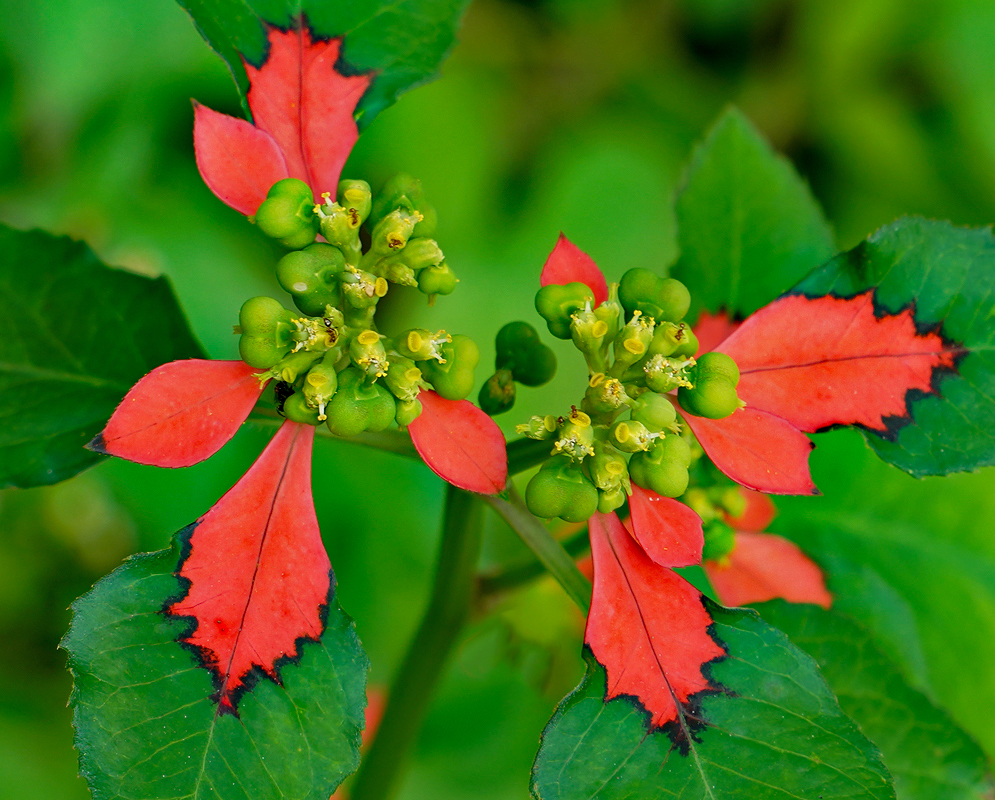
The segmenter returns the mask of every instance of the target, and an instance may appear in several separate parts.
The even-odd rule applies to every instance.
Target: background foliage
[[[368,127],[344,174],[377,183],[401,168],[419,176],[440,212],[439,240],[462,280],[458,294],[440,302],[431,318],[476,337],[488,359],[496,321],[529,316],[539,268],[561,228],[614,278],[633,265],[660,269],[677,258],[670,199],[692,145],[728,102],[736,103],[808,179],[844,249],[903,212],[946,218],[963,225],[995,221],[995,8],[983,0],[842,0],[831,5],[813,0],[476,0],[443,80],[406,95]],[[231,327],[244,297],[272,292],[273,246],[213,197],[197,176],[191,146],[191,96],[222,112],[240,113],[232,79],[172,0],[11,0],[0,22],[0,220],[84,237],[105,262],[171,278],[200,340],[212,357],[235,357]],[[995,479],[991,472],[918,483],[876,460],[854,431],[822,436],[812,464],[823,498],[785,500],[773,529],[797,540],[830,570],[830,587],[853,598],[838,608],[859,618],[915,687],[942,704],[990,753],[994,752],[995,663]],[[0,493],[0,753],[0,794],[24,798],[83,798],[65,705],[70,681],[55,645],[67,625],[69,603],[131,551],[162,548],[170,534],[201,514],[241,475],[271,432],[246,429],[211,462],[177,472],[108,461],[73,481],[50,488]],[[498,616],[471,626],[441,688],[403,788],[404,799],[523,797],[539,734],[555,703],[583,674],[579,643],[582,622],[557,586],[542,582],[503,602]],[[425,599],[443,486],[424,466],[343,444],[321,443],[315,461],[316,504],[345,607],[356,620],[378,684],[387,682]],[[505,425],[550,406],[569,369],[551,387],[523,393]],[[491,517],[485,557],[496,563],[520,556],[517,541]],[[392,296],[395,315],[429,320],[419,300],[406,307]]]

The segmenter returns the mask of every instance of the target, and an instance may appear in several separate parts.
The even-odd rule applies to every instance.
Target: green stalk
[[[530,582],[547,573],[546,569],[540,561],[534,559],[521,563],[514,564],[481,576],[479,586],[479,592],[482,597],[511,590]],[[589,549],[589,534],[586,527],[561,540],[562,548],[575,560]]]
[[[447,490],[441,542],[432,593],[418,630],[411,642],[390,688],[386,707],[378,731],[365,756],[350,792],[351,800],[387,800],[395,793],[403,764],[416,740],[435,687],[450,653],[469,614],[476,590],[476,567],[480,551],[483,508],[479,497],[450,486]]]
[[[573,559],[543,523],[538,520],[525,506],[519,494],[510,485],[509,490],[510,502],[495,496],[489,496],[484,498],[513,529],[585,614],[589,611],[592,589],[590,582],[578,569]]]

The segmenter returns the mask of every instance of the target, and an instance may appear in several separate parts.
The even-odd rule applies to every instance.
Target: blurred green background
[[[476,0],[442,79],[405,96],[367,129],[344,173],[376,184],[400,169],[419,175],[440,213],[439,241],[462,281],[456,294],[427,310],[420,294],[388,298],[396,325],[422,324],[472,334],[483,346],[485,379],[495,331],[506,320],[531,317],[538,272],[560,229],[594,256],[610,278],[635,265],[663,270],[677,254],[670,202],[691,146],[726,104],[736,103],[809,180],[845,248],[904,212],[987,225],[995,216],[995,7],[989,0],[536,0]],[[274,247],[205,189],[193,164],[190,97],[230,114],[239,114],[233,83],[180,8],[168,0],[5,0],[0,30],[0,220],[83,237],[107,263],[170,277],[198,336],[213,357],[235,357],[231,327],[246,296],[280,292],[271,276]],[[0,493],[0,796],[24,800],[87,797],[76,771],[66,702],[71,684],[56,644],[68,623],[67,605],[130,552],[161,548],[173,532],[202,514],[245,470],[270,432],[246,428],[210,463],[175,472],[110,461],[58,487]],[[888,541],[881,559],[915,549],[923,570],[906,569],[910,592],[936,568],[978,570],[977,582],[907,610],[926,636],[913,646],[885,624],[880,630],[914,682],[940,699],[993,752],[993,708],[977,703],[977,686],[995,681],[995,560],[991,473],[917,483],[874,461],[856,434],[843,432],[823,437],[812,464],[824,498],[784,501],[777,529],[819,549],[818,521],[857,507],[867,509],[854,541]],[[507,599],[469,628],[440,690],[403,787],[403,798],[523,798],[540,730],[557,702],[580,678],[580,619],[556,586],[542,582]],[[346,606],[372,658],[372,683],[387,683],[419,615],[428,588],[442,497],[441,483],[423,466],[342,443],[323,442],[317,451],[314,482],[319,516]],[[559,390],[581,375],[580,359],[568,358],[553,387],[523,392],[506,428],[531,414],[558,411],[569,400]],[[485,558],[493,564],[525,556],[513,534],[490,519]],[[915,548],[916,535],[929,538],[928,557]]]

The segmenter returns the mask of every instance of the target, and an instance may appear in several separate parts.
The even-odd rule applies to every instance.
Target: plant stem
[[[476,590],[476,567],[480,551],[483,507],[478,497],[448,485],[440,547],[432,593],[419,627],[398,670],[388,694],[388,700],[378,731],[363,760],[350,793],[351,800],[386,800],[394,794],[402,766],[416,740],[435,687],[450,652],[469,614]]]
[[[494,496],[484,498],[516,532],[579,607],[586,613],[589,609],[592,590],[590,582],[578,569],[574,561],[561,544],[550,532],[525,506],[519,495],[511,485],[509,489],[510,502]]]
[[[551,444],[547,441],[537,440],[525,437],[508,443],[507,447],[509,475],[514,475],[522,472],[545,461],[550,456]]]

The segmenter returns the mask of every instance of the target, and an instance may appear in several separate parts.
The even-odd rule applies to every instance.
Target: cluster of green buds
[[[492,416],[508,411],[513,407],[516,397],[516,382],[529,387],[535,387],[545,384],[554,377],[556,369],[556,357],[552,350],[541,342],[539,335],[534,327],[524,321],[514,321],[503,326],[496,335],[495,346],[495,372],[481,388],[478,398],[480,408]]]
[[[403,174],[389,180],[375,199],[366,181],[341,180],[335,201],[327,192],[316,205],[308,185],[294,178],[276,182],[253,218],[259,228],[293,250],[276,263],[277,282],[291,295],[298,312],[291,311],[271,297],[254,297],[244,303],[239,314],[239,354],[248,365],[260,369],[259,380],[275,380],[278,410],[289,420],[314,425],[326,424],[333,434],[344,436],[382,430],[393,423],[406,428],[421,412],[420,391],[431,388],[448,400],[463,400],[472,390],[479,352],[469,337],[412,328],[390,338],[377,330],[375,308],[393,284],[420,289],[432,303],[437,295],[452,293],[457,281],[433,235],[436,224],[436,212],[424,199],[419,181]]]
[[[638,268],[627,271],[618,284],[611,285],[607,300],[597,305],[592,291],[585,283],[549,284],[539,290],[534,304],[554,337],[571,340],[587,361],[589,380],[581,403],[564,416],[534,417],[516,429],[530,438],[551,441],[551,456],[528,484],[525,501],[534,514],[576,522],[588,519],[596,510],[606,514],[624,505],[633,483],[667,497],[679,497],[689,489],[689,470],[702,453],[688,428],[680,423],[674,392],[684,413],[716,419],[727,417],[743,404],[735,393],[740,374],[732,359],[721,353],[709,353],[695,360],[699,342],[684,319],[690,307],[690,294],[681,282]]]

